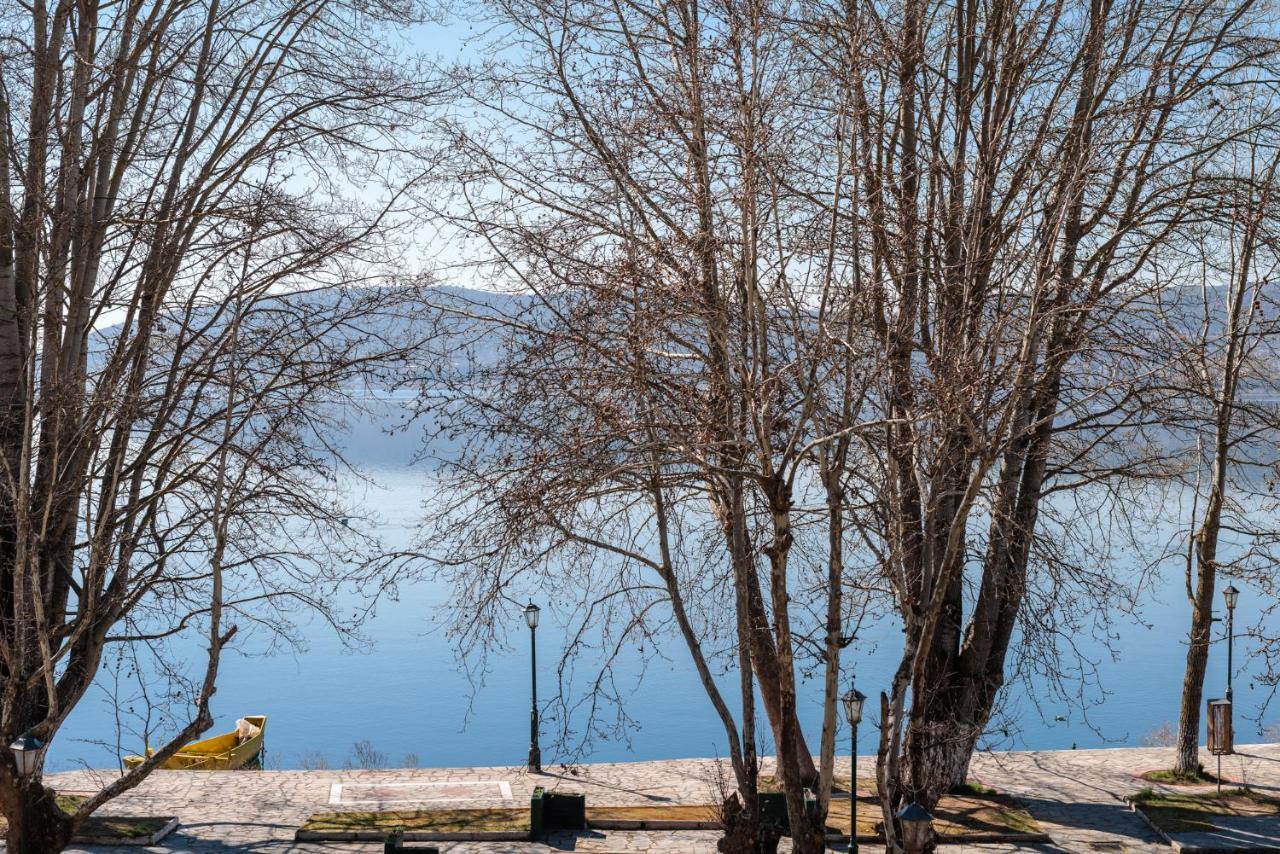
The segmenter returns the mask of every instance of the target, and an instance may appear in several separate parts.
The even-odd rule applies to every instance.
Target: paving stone
[[[129,850],[207,854],[333,854],[381,852],[380,843],[294,843],[293,832],[311,813],[343,808],[329,804],[334,784],[359,784],[352,788],[393,794],[397,810],[440,802],[427,794],[448,790],[468,794],[467,804],[500,806],[527,802],[535,786],[586,793],[588,803],[625,805],[706,803],[719,797],[715,759],[590,764],[532,776],[522,767],[430,769],[289,771],[159,772],[103,810],[108,814],[178,814],[183,825],[159,847]],[[1001,854],[1018,851],[1145,854],[1170,851],[1121,800],[1145,784],[1134,777],[1139,772],[1172,765],[1172,750],[1164,748],[979,754],[972,763],[972,778],[1020,798],[1053,839],[1052,844],[1033,846],[997,845],[945,847],[946,854]],[[719,833],[712,831],[654,832],[588,831],[576,834],[556,834],[541,842],[475,842],[439,843],[440,850],[452,854],[546,854],[569,851],[596,854],[713,854]],[[1224,774],[1258,787],[1280,788],[1280,745],[1248,745],[1224,763]],[[92,791],[114,773],[79,771],[50,776],[51,783],[62,791]],[[78,847],[75,854],[110,854],[121,849]],[[859,759],[859,776],[873,776],[872,759]],[[509,783],[512,800],[507,801],[493,781]],[[403,798],[413,790],[425,793],[421,805]],[[848,775],[848,758],[837,762],[837,774]],[[863,845],[860,854],[880,854],[880,849]]]

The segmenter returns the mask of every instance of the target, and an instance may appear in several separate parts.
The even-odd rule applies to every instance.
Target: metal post
[[[851,766],[850,789],[850,830],[848,852],[855,852],[859,850],[856,840],[856,776],[857,770],[856,766],[857,752],[857,722],[852,722],[851,727]]]
[[[539,730],[537,699],[536,661],[536,626],[530,626],[531,638],[531,694],[532,698],[531,711],[531,722],[530,747],[528,759],[528,771],[536,773],[541,773],[540,749],[538,744]]]
[[[1228,638],[1228,665],[1227,676],[1226,699],[1231,702],[1233,696],[1232,686],[1233,664],[1233,648],[1234,634],[1233,627],[1234,607],[1228,607],[1227,629]]]

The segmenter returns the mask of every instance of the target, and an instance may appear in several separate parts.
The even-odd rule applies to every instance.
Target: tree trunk
[[[1198,560],[1196,586],[1181,702],[1174,769],[1177,774],[1192,774],[1200,770],[1198,751],[1200,727],[1200,716],[1212,621],[1212,599],[1215,587],[1216,566],[1212,561]]]
[[[1244,235],[1237,279],[1234,283],[1225,325],[1228,339],[1218,397],[1215,403],[1213,477],[1204,515],[1193,540],[1196,566],[1196,580],[1192,602],[1192,619],[1180,712],[1174,772],[1181,774],[1193,774],[1199,770],[1198,750],[1200,714],[1212,623],[1212,604],[1216,585],[1217,553],[1228,484],[1228,465],[1231,458],[1233,417],[1241,365],[1242,337],[1248,331],[1241,326],[1254,250],[1257,218],[1250,220]],[[1207,342],[1202,342],[1202,349],[1208,350]],[[1188,594],[1192,591],[1188,577]]]
[[[741,713],[741,735],[743,774],[738,783],[743,806],[749,816],[758,817],[758,788],[759,766],[756,741],[755,681],[751,658],[750,640],[751,628],[748,604],[748,575],[752,570],[745,530],[740,523],[744,516],[742,484],[740,479],[733,481],[730,496],[730,512],[735,524],[728,532],[734,581],[735,609],[735,620]],[[759,823],[753,819],[750,827],[757,828]]]
[[[840,668],[843,562],[843,505],[845,498],[839,482],[839,474],[826,470],[824,465],[824,476],[828,515],[827,606],[824,657],[823,721],[820,739],[820,774],[817,790],[819,822],[825,824],[833,783]],[[856,767],[851,772],[851,791],[856,791]]]
[[[1200,770],[1198,751],[1202,689],[1207,660],[1208,627],[1200,628],[1201,619],[1193,614],[1191,640],[1188,651],[1181,702],[1174,768],[1175,773],[1182,775],[1192,775]]]
[[[6,841],[8,854],[54,854],[63,850],[70,841],[72,830],[71,818],[57,805],[53,790],[43,787],[40,783],[21,784],[17,790],[11,789],[2,795],[3,810],[7,824]]]
[[[753,806],[744,806],[740,800],[731,797],[724,803],[722,819],[724,826],[724,835],[717,843],[717,851],[721,854],[776,854],[781,836],[780,830],[775,827],[762,827],[759,821],[759,815],[752,800]]]
[[[886,851],[896,854],[902,851],[902,841],[894,818],[902,802],[901,768],[902,750],[902,721],[904,714],[906,695],[910,679],[909,672],[916,648],[915,636],[908,630],[901,660],[892,680],[891,694],[880,693],[880,725],[879,742],[876,757],[876,781],[883,818]]]
[[[776,685],[778,694],[777,743],[777,765],[786,798],[794,854],[819,854],[825,849],[822,828],[810,820],[805,810],[804,789],[817,785],[813,756],[806,747],[799,722],[794,663],[794,642],[790,622],[788,582],[789,554],[794,541],[791,516],[792,498],[786,479],[773,476],[766,489],[773,523],[773,539],[763,550],[770,562],[770,599],[773,621]]]
[[[947,793],[966,782],[970,761],[978,737],[985,727],[985,720],[980,723],[966,719],[966,715],[953,713],[959,710],[945,708],[947,703],[929,703],[930,714],[923,715],[923,722],[913,722],[907,736],[906,749],[908,760],[909,779],[905,781],[906,797],[930,810]]]
[[[783,671],[763,601],[763,594],[753,565],[744,569],[749,628],[749,636],[752,662],[758,678],[756,682],[772,732],[776,751],[781,757],[784,739],[788,739],[795,745],[790,752],[798,763],[800,784],[804,786],[816,786],[820,776],[802,731],[798,725],[792,728],[790,738],[782,732],[781,723],[785,715],[781,684],[787,676]]]

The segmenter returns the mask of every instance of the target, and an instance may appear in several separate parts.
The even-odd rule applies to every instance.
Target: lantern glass
[[[540,608],[531,602],[524,608],[524,613],[527,624],[532,629],[536,629],[539,622]]]
[[[906,850],[914,853],[922,852],[931,840],[933,816],[926,810],[917,804],[912,802],[899,811],[896,816],[902,828]]]
[[[10,749],[14,756],[16,766],[20,775],[25,778],[29,777],[35,772],[40,753],[44,745],[39,739],[29,735],[22,735],[11,744]]]
[[[1239,592],[1233,585],[1229,585],[1223,592],[1227,610],[1234,610],[1238,600]]]
[[[861,720],[866,696],[856,689],[851,689],[843,695],[842,699],[847,718],[851,724],[858,724]]]

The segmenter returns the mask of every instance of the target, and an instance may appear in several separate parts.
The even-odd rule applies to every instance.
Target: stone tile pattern
[[[115,814],[178,814],[182,826],[159,847],[137,850],[207,854],[308,854],[381,851],[381,845],[294,843],[293,832],[312,812],[331,810],[329,799],[333,783],[361,783],[372,787],[405,781],[461,784],[501,780],[509,783],[515,804],[527,802],[534,786],[586,793],[588,803],[626,805],[708,802],[718,796],[716,760],[685,760],[590,764],[531,776],[522,767],[496,768],[226,772],[159,772],[103,810]],[[947,852],[1065,851],[1146,854],[1170,851],[1121,800],[1143,785],[1134,774],[1171,765],[1171,750],[1163,748],[980,754],[975,758],[971,778],[1019,797],[1052,837],[1053,844],[1020,848],[1012,845],[947,846]],[[572,851],[599,854],[642,854],[649,852],[714,853],[717,832],[587,832],[555,836],[538,843],[440,843],[440,849],[454,854],[523,854]],[[1223,763],[1224,775],[1260,787],[1280,787],[1280,745],[1246,745]],[[63,791],[92,790],[112,772],[77,771],[51,776],[51,783]],[[859,776],[873,776],[872,760],[859,759]],[[511,803],[496,797],[467,804],[498,806]],[[74,848],[76,854],[107,854],[114,849]],[[837,765],[837,774],[848,774],[848,759]],[[388,808],[414,808],[399,799]],[[863,845],[863,854],[880,854],[875,848]]]

